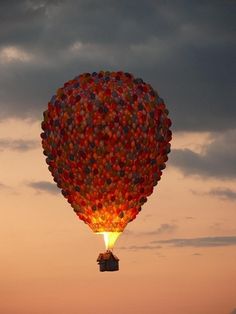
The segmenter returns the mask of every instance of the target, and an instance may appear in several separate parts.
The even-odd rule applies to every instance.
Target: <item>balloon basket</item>
[[[106,252],[102,253],[100,253],[97,259],[98,264],[99,266],[100,272],[109,271],[118,271],[119,269],[119,261],[118,257],[113,254],[112,251],[108,250]]]

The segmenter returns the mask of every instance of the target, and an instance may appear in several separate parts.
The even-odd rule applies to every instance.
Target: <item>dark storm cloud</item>
[[[178,168],[186,175],[194,175],[204,177],[209,177],[227,179],[236,179],[236,167],[235,163],[236,157],[236,143],[235,139],[236,133],[235,131],[230,131],[223,134],[217,134],[214,139],[204,150],[201,154],[193,151],[189,149],[173,149],[170,157],[172,165]]]
[[[1,1],[0,6],[0,92],[1,116],[32,116],[39,118],[50,96],[63,82],[84,71],[89,72],[104,69],[116,70],[121,69],[132,72],[153,85],[167,102],[176,130],[222,130],[236,127],[236,116],[234,79],[235,67],[235,23],[236,3],[231,1],[200,1],[190,2],[186,0],[177,3],[164,1],[97,1],[81,0],[78,1]],[[9,49],[13,48],[17,49],[9,59]]]
[[[45,181],[40,181],[36,182],[33,182],[26,184],[30,187],[36,190],[37,191],[42,192],[46,192],[52,194],[58,194],[60,191],[57,186],[58,185]]]
[[[33,1],[10,2],[4,1],[2,5],[2,12],[0,16],[2,19],[2,25],[9,28],[1,32],[1,43],[8,44],[22,43],[29,47],[35,44],[46,47],[50,51],[55,51],[59,48],[63,49],[75,41],[104,44],[116,43],[143,43],[150,37],[157,27],[161,38],[175,31],[177,24],[172,18],[168,19],[165,10],[161,2],[157,8],[155,1],[146,1],[145,5],[142,1],[110,1],[75,0],[73,1]],[[29,23],[33,24],[31,30],[27,27]],[[38,42],[41,38],[42,42]]]
[[[153,241],[152,244],[169,244],[175,247],[212,247],[225,246],[229,246],[236,245],[236,236],[219,236],[217,237],[209,237],[189,238],[176,238],[165,240],[163,240]]]
[[[0,139],[0,151],[6,150],[10,150],[22,152],[28,151],[34,149],[38,147],[38,142],[33,140],[29,140],[15,139],[17,140],[2,138],[4,139]]]

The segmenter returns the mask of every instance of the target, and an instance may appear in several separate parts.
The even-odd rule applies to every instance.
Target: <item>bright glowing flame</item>
[[[106,246],[106,250],[112,250],[114,246],[116,241],[120,235],[122,233],[120,232],[99,232],[99,234],[103,234],[104,238],[105,246]]]

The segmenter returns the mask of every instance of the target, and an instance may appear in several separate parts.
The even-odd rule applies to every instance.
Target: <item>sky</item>
[[[193,1],[123,0],[32,1],[0,0],[0,234],[0,314],[99,313],[134,314],[236,314],[236,308],[236,141],[236,82],[235,78],[236,70],[236,0]],[[78,220],[72,209],[57,189],[47,168],[42,150],[40,137],[42,114],[55,91],[66,81],[81,73],[100,70],[131,72],[153,86],[165,101],[173,123],[172,152],[161,180],[136,220],[129,224],[118,240],[114,252],[120,259],[120,271],[112,273],[100,273],[96,264],[97,255],[105,249],[101,235],[94,235],[84,223]]]

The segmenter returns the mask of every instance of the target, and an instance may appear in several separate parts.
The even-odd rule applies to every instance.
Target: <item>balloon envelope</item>
[[[160,179],[170,151],[171,132],[169,128],[171,124],[165,104],[156,91],[141,79],[134,78],[130,73],[118,72],[105,72],[101,71],[97,73],[84,73],[65,83],[63,87],[59,88],[48,104],[48,108],[44,113],[44,119],[42,123],[42,144],[48,167],[55,181],[79,218],[89,225],[94,232],[122,232],[128,223],[134,219]]]

